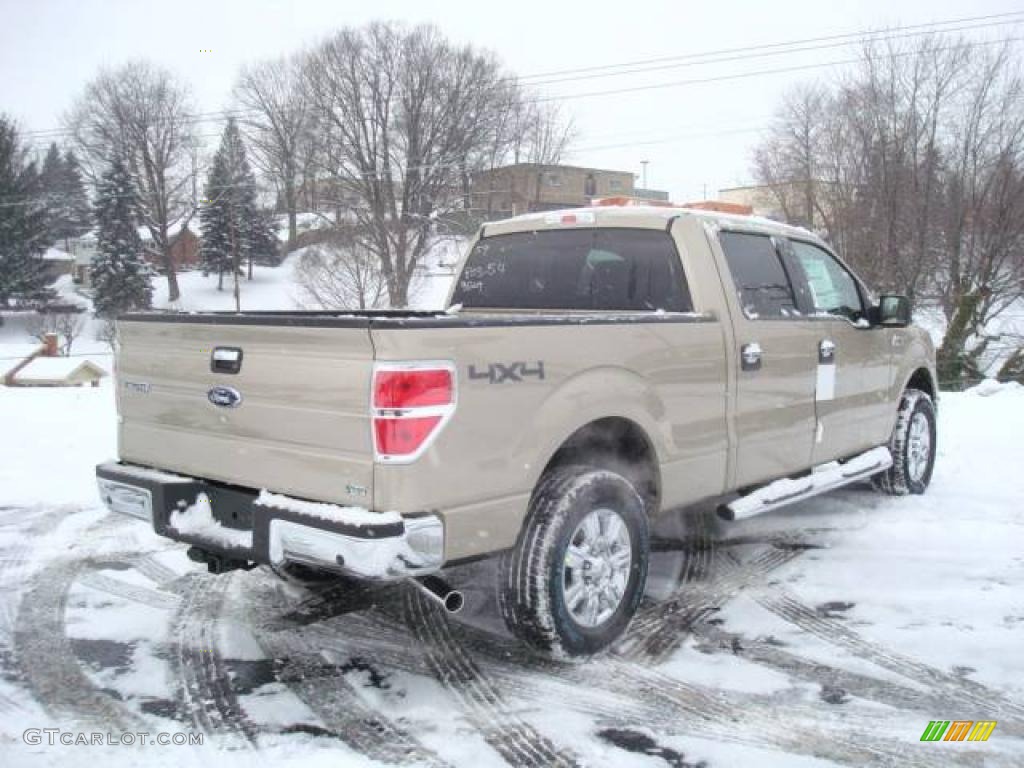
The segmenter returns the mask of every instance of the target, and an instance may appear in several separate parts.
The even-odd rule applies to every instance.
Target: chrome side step
[[[814,468],[810,475],[794,479],[784,478],[771,483],[730,503],[719,507],[717,513],[722,519],[729,520],[743,519],[818,495],[869,477],[890,468],[893,462],[888,447],[880,446],[857,456],[843,463],[833,462]]]

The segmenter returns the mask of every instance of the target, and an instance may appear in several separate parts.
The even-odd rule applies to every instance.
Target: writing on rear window
[[[690,311],[692,306],[681,264],[672,238],[664,230],[593,228],[516,233],[479,240],[469,256],[458,281],[452,302],[470,308],[654,311]]]

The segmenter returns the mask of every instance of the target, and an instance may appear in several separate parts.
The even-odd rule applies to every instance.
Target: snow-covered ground
[[[740,523],[717,524],[686,544],[662,540],[654,557],[650,594],[628,636],[609,654],[582,664],[548,664],[529,657],[501,630],[492,596],[493,566],[485,561],[452,574],[470,601],[462,619],[449,619],[404,585],[368,593],[299,591],[261,570],[212,577],[186,559],[182,547],[156,537],[144,524],[104,513],[93,490],[92,467],[115,453],[112,388],[36,390],[0,388],[0,419],[6,448],[0,462],[0,766],[94,763],[106,766],[381,765],[570,765],[633,766],[1024,765],[1024,387],[992,386],[941,398],[939,458],[932,487],[925,496],[893,499],[858,486]],[[199,733],[206,741],[200,746],[68,746],[24,743],[29,728],[93,733]],[[998,720],[988,743],[921,743],[921,733],[934,720]]]

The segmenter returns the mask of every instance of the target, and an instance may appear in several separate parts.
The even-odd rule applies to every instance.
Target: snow
[[[34,359],[19,371],[16,377],[18,381],[32,382],[61,380],[71,376],[81,368],[88,367],[91,362],[79,357],[41,357]],[[107,375],[107,371],[97,363],[92,362],[91,364],[100,369],[101,375]]]
[[[371,512],[364,508],[351,506],[345,506],[301,500],[270,492],[264,489],[257,499],[256,504],[280,509],[315,518],[356,526],[387,525],[401,523],[402,517],[396,512]]]
[[[51,247],[46,250],[42,256],[42,259],[46,261],[54,261],[67,262],[74,261],[75,257],[63,250]]]
[[[213,517],[211,499],[205,492],[199,492],[194,503],[184,509],[177,509],[172,512],[168,522],[173,529],[183,536],[193,536],[201,540],[228,547],[251,549],[253,532],[228,528]]]

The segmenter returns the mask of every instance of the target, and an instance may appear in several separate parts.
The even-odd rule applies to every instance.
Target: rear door
[[[889,333],[881,326],[872,326],[868,323],[864,293],[851,273],[834,255],[818,244],[791,238],[789,244],[793,260],[798,297],[806,311],[822,323],[823,347],[819,370],[816,405],[819,422],[814,452],[815,464],[849,456],[881,444],[888,436],[894,414],[888,396],[890,378],[891,352]]]
[[[208,320],[193,315],[184,319],[156,318],[152,321],[122,321],[119,325],[121,346],[118,357],[119,453],[122,460],[192,476],[331,502],[368,506],[372,497],[372,447],[369,416],[369,394],[373,352],[365,322],[332,319],[251,317],[233,324],[223,316]]]
[[[780,253],[780,241],[766,234],[741,231],[721,231],[719,240],[733,285],[730,307],[739,360],[736,384],[735,429],[737,447],[734,486],[741,487],[756,484],[806,469],[811,465],[815,420],[814,393],[821,325],[801,316],[798,310],[791,277]]]

